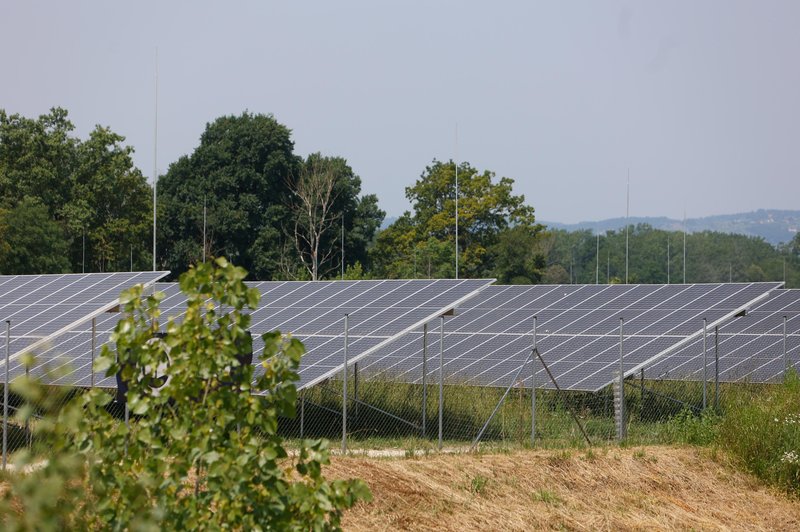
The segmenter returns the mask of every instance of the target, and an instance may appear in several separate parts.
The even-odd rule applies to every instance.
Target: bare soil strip
[[[518,530],[546,529],[587,530],[800,530],[800,501],[765,486],[749,475],[737,471],[721,457],[705,449],[668,447],[646,447],[633,449],[614,448],[590,451],[517,451],[505,454],[471,454],[439,455],[405,458],[335,457],[324,473],[330,478],[360,477],[369,483],[375,501],[361,504],[344,515],[345,530]]]

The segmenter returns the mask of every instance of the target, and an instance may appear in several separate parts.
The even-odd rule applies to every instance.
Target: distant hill
[[[773,245],[791,241],[800,229],[800,210],[779,210],[761,209],[754,212],[712,216],[700,218],[687,218],[686,223],[687,232],[714,231],[728,233],[733,233],[761,237]],[[625,227],[625,218],[619,217],[593,222],[586,221],[573,224],[567,224],[545,221],[540,222],[549,227],[571,231],[588,229],[596,233],[603,233],[609,230],[616,230]],[[664,217],[631,217],[629,221],[633,224],[646,223],[657,229],[679,231],[683,228],[683,221]]]

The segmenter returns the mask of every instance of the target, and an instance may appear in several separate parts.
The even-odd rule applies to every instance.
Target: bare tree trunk
[[[290,189],[293,193],[291,208],[295,219],[293,237],[298,257],[314,281],[320,278],[320,265],[334,253],[335,246],[331,244],[330,249],[321,250],[323,238],[339,217],[333,210],[333,205],[337,197],[336,192],[337,177],[329,161],[317,155],[317,157],[310,157],[297,178],[290,176],[287,180]]]

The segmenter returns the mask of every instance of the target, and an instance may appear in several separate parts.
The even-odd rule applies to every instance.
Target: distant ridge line
[[[774,245],[791,241],[800,229],[800,210],[759,209],[751,212],[710,216],[686,219],[686,227],[688,232],[712,231],[747,235],[761,238]],[[595,233],[604,233],[610,230],[618,230],[625,227],[625,217],[619,217],[596,221],[584,221],[572,224],[538,220],[549,228],[571,231],[590,230]],[[674,231],[682,231],[683,220],[664,217],[637,217],[631,216],[628,221],[634,225],[644,223],[651,225],[655,229]]]

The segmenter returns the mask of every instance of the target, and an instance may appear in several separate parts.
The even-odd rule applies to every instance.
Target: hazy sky
[[[364,192],[376,193],[390,217],[408,208],[404,193],[432,160],[454,158],[458,124],[458,158],[512,179],[542,220],[572,222],[624,215],[626,171],[631,173],[631,216],[692,217],[767,208],[800,208],[800,1],[717,1],[387,2],[54,2],[5,0],[0,6],[0,108],[34,117],[54,106],[67,107],[81,137],[99,123],[125,135],[144,174],[153,176],[155,49],[159,58],[158,168],[163,174],[171,162],[195,149],[206,123],[223,114],[270,113],[292,130],[298,154],[316,151],[345,157],[362,178]]]

